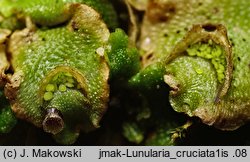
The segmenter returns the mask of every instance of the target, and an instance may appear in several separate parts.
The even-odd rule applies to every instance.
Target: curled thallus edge
[[[217,77],[218,86],[216,90],[216,94],[210,108],[205,105],[201,107],[198,107],[187,115],[191,116],[196,116],[200,118],[202,122],[208,125],[213,125],[217,128],[224,130],[234,130],[240,127],[244,122],[240,121],[235,124],[234,122],[238,115],[235,117],[230,116],[223,117],[227,111],[224,106],[224,98],[228,93],[231,83],[233,75],[233,64],[232,47],[229,41],[226,28],[221,24],[197,24],[192,27],[183,39],[176,44],[170,54],[165,58],[164,57],[164,61],[165,67],[173,61],[180,56],[186,55],[185,51],[193,44],[201,42],[207,42],[211,40],[222,48],[226,63],[224,72],[225,76],[223,82],[220,84]],[[177,95],[180,90],[180,85],[177,79],[171,74],[166,73],[164,77],[164,81],[169,85],[171,89],[170,93],[170,97]],[[231,123],[223,124],[223,123],[231,120]],[[179,111],[185,113],[187,111]],[[212,110],[206,110],[211,109]]]
[[[7,29],[0,29],[0,88],[4,87],[7,77],[7,74],[6,76],[5,71],[9,69],[10,65],[7,59],[6,52],[6,47],[5,42],[7,41],[7,37],[11,34],[11,31]]]
[[[232,78],[233,67],[232,52],[232,46],[231,46],[227,35],[227,31],[225,27],[221,24],[198,24],[193,26],[191,29],[181,41],[177,43],[177,44],[173,49],[169,55],[164,60],[164,64],[168,64],[178,57],[184,54],[184,53],[189,46],[189,45],[203,41],[206,41],[211,40],[222,47],[225,52],[224,52],[226,60],[225,76],[224,81],[220,86],[217,94],[215,99],[215,103],[219,103],[222,98],[226,95],[230,86]]]

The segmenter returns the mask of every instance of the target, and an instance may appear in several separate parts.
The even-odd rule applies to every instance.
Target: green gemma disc
[[[51,92],[45,92],[43,97],[45,101],[49,101],[50,100],[53,98],[53,93]]]
[[[60,84],[62,85],[59,85],[59,91],[63,92],[67,90],[67,88],[64,84]]]
[[[55,90],[56,89],[54,84],[48,84],[46,87],[46,91],[50,92],[54,92]]]

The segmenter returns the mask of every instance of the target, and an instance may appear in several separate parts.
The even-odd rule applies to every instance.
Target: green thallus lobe
[[[130,80],[131,86],[143,89],[150,87],[155,87],[164,80],[172,90],[169,96],[170,103],[173,109],[178,112],[184,112],[190,116],[199,116],[205,124],[213,125],[217,128],[224,130],[235,130],[245,123],[249,121],[250,109],[250,89],[249,46],[249,23],[250,17],[248,10],[250,1],[240,0],[236,2],[227,0],[205,0],[201,1],[193,0],[186,4],[186,0],[170,0],[166,1],[148,1],[145,13],[141,27],[139,45],[144,68]]]
[[[7,44],[9,53],[11,56],[11,62],[14,72],[6,86],[6,95],[9,99],[13,110],[18,118],[24,119],[32,123],[38,127],[43,127],[44,131],[52,133],[56,141],[62,144],[71,144],[75,142],[81,130],[87,132],[99,127],[99,122],[106,110],[109,96],[109,87],[108,80],[111,76],[115,78],[123,76],[119,74],[129,71],[130,76],[136,72],[139,68],[139,58],[137,50],[134,48],[128,49],[128,37],[121,29],[117,29],[114,33],[110,34],[107,24],[112,30],[117,24],[115,13],[110,3],[105,0],[90,1],[72,0],[53,0],[37,1],[26,0],[22,1],[18,0],[14,3],[9,3],[12,1],[4,0],[0,2],[0,11],[6,19],[10,16],[14,16],[19,20],[19,12],[21,15],[21,21],[25,18],[26,27],[12,33]],[[81,3],[89,4],[92,8]],[[101,15],[94,10],[100,11]],[[110,66],[113,70],[110,72]],[[103,22],[102,17],[106,23]]]
[[[70,144],[74,143],[81,130],[86,132],[98,127],[100,119],[106,110],[109,93],[109,86],[107,81],[109,76],[109,70],[105,56],[96,54],[96,50],[104,45],[108,44],[109,31],[98,13],[90,7],[82,4],[72,4],[73,11],[72,12],[73,16],[68,23],[62,26],[58,27],[42,29],[37,28],[34,24],[22,30],[14,32],[11,36],[7,45],[12,57],[11,62],[13,67],[14,73],[7,84],[5,91],[11,103],[12,108],[17,117],[28,121],[39,127],[43,127],[44,131],[54,134],[55,140],[63,144]],[[72,138],[69,140],[62,137],[68,137],[68,132]],[[28,44],[26,39],[32,40]]]
[[[24,22],[25,16],[31,17],[32,21],[39,25],[46,26],[52,26],[64,23],[71,17],[74,10],[74,8],[71,8],[70,4],[76,3],[80,3],[85,4],[92,7],[102,15],[103,19],[110,29],[114,29],[118,26],[116,13],[111,3],[107,0],[49,0],[14,0],[16,1],[8,0],[0,0],[0,14],[6,19],[0,20],[0,27],[6,27],[9,29],[19,29],[25,26]]]
[[[14,115],[7,100],[4,95],[3,90],[0,86],[0,133],[9,133],[16,124],[17,122],[17,120]]]

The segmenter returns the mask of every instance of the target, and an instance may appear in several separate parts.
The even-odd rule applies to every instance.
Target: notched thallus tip
[[[54,108],[49,108],[48,110],[47,108],[47,113],[44,120],[43,121],[43,125],[42,123],[44,131],[50,133],[55,134],[53,135],[57,134],[63,130],[64,126],[64,122],[60,114],[60,111]]]

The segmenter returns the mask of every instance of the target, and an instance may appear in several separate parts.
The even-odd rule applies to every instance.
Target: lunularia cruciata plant
[[[41,131],[52,135],[56,142],[62,144],[74,144],[78,138],[96,142],[99,138],[102,144],[112,145],[127,144],[152,145],[179,145],[195,130],[197,123],[214,128],[221,133],[233,132],[250,121],[250,48],[249,44],[250,26],[249,1],[245,0],[234,1],[228,0],[73,0],[1,0],[0,6],[0,133],[7,134],[20,127],[14,125],[26,120]]]
[[[250,58],[248,41],[249,29],[249,17],[248,10],[249,2],[244,0],[235,2],[225,0],[203,1],[193,0],[187,1],[183,0],[177,1],[153,1],[148,2],[142,24],[139,45],[144,69],[131,80],[131,84],[140,85],[142,82],[147,83],[144,79],[156,78],[152,84],[146,86],[156,86],[155,83],[164,81],[170,88],[169,100],[174,110],[178,112],[183,112],[190,116],[198,116],[205,123],[216,127],[223,130],[235,130],[250,120],[250,105],[249,101],[250,93],[250,81],[248,77],[250,73],[249,56]]]
[[[99,122],[106,110],[109,99],[110,87],[108,82],[111,76],[114,77],[119,74],[119,70],[130,65],[129,69],[131,74],[139,68],[137,53],[136,49],[127,50],[127,38],[125,34],[122,30],[118,29],[111,34],[101,15],[95,10],[87,5],[80,1],[27,1],[8,2],[3,0],[0,4],[2,12],[6,19],[15,16],[16,20],[14,24],[4,31],[9,36],[6,41],[2,41],[5,50],[1,55],[8,53],[13,74],[8,76],[4,75],[0,78],[7,81],[5,88],[5,95],[9,99],[12,110],[17,118],[28,121],[38,127],[42,127],[45,132],[51,133],[57,142],[64,144],[70,144],[74,143],[79,135],[80,131],[88,132],[99,127]],[[6,71],[7,65],[3,64],[0,71]],[[16,23],[22,23],[23,27],[20,30]],[[37,7],[45,8],[38,11]],[[110,27],[112,28],[115,23],[113,21]],[[18,28],[12,32],[10,29]],[[117,43],[118,40],[124,44]],[[94,2],[90,4],[95,6]]]

